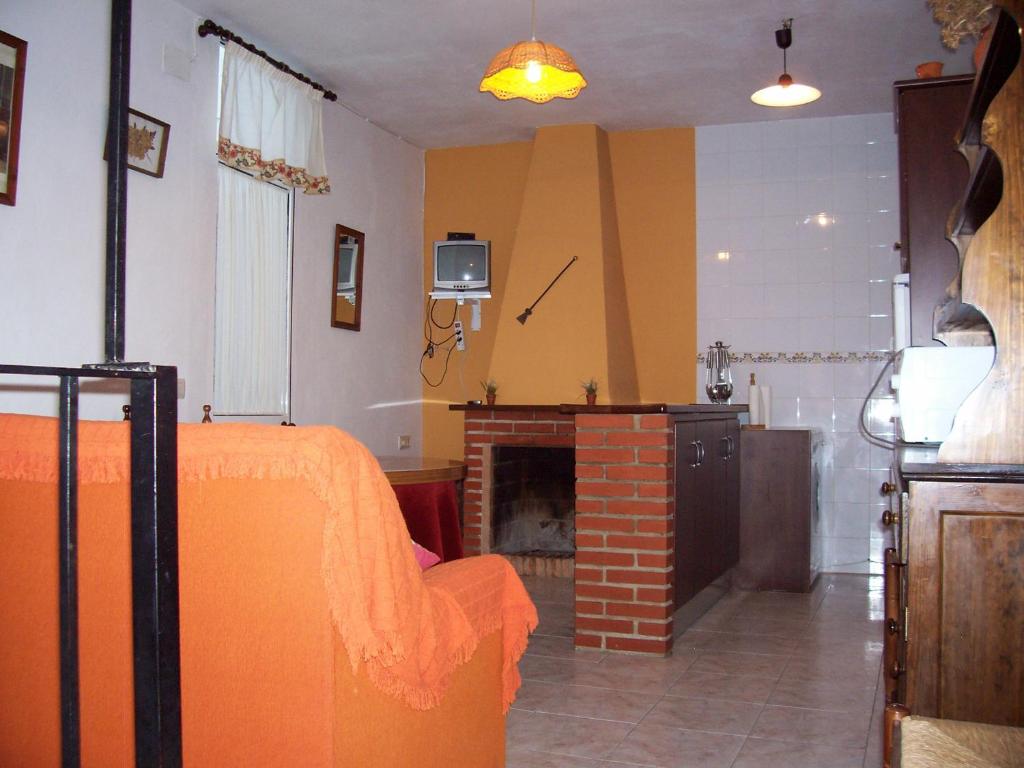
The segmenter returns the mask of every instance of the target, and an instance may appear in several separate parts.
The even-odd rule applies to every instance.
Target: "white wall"
[[[830,571],[881,573],[884,532],[878,521],[885,503],[877,489],[889,475],[890,451],[870,446],[856,430],[860,407],[892,344],[890,283],[900,264],[891,246],[899,237],[898,187],[896,141],[890,113],[701,127],[697,129],[698,278],[698,351],[720,339],[738,356],[751,355],[732,367],[736,388],[733,402],[746,403],[750,371],[773,390],[773,425],[818,427],[826,436],[819,533],[823,540],[824,568]],[[868,416],[874,433],[892,436],[891,403],[884,381],[881,396],[871,402]],[[704,367],[698,365],[698,382],[703,402]],[[791,361],[798,352],[808,353],[811,362]],[[728,260],[718,259],[719,251],[729,252]]]
[[[422,443],[417,370],[421,283],[423,152],[325,101],[324,122],[332,195],[320,197],[297,196],[295,225],[292,417],[297,424],[332,423],[349,430],[380,454],[397,451],[397,434],[412,434],[414,449]],[[0,5],[0,29],[29,41],[16,207],[0,206],[0,361],[31,364],[78,364],[103,360],[106,163],[102,161],[108,85],[109,3],[103,0],[68,3],[10,0]],[[182,6],[165,0],[136,0],[133,11],[131,105],[171,124],[166,170],[161,180],[129,171],[126,358],[177,365],[187,391],[178,408],[181,420],[198,421],[203,403],[212,402],[212,341],[216,187],[215,122],[218,44],[195,34],[198,17]],[[362,332],[330,328],[331,252],[336,222],[364,230],[367,240]],[[0,410],[49,413],[56,403],[53,394],[28,392],[8,380],[0,384]],[[83,397],[83,414],[91,418],[119,418],[123,396],[107,394]],[[188,83],[161,71],[165,43],[194,57]],[[258,35],[240,27],[237,31],[258,41]]]

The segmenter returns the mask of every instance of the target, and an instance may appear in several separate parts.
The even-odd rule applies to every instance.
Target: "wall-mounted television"
[[[490,297],[490,241],[478,240],[448,240],[433,242],[433,289],[431,295],[464,296],[468,298]]]

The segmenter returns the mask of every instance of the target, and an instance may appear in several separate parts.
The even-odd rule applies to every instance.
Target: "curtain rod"
[[[261,57],[278,69],[309,85],[316,90],[323,91],[325,100],[332,101],[337,101],[338,95],[306,76],[293,70],[286,64],[273,58],[265,52],[259,49],[239,36],[215,23],[207,18],[198,28],[197,32],[200,37],[205,37],[212,34],[224,41],[230,40]]]

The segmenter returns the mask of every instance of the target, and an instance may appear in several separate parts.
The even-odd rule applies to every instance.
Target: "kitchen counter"
[[[1012,464],[990,464],[944,463],[938,461],[938,446],[915,445],[896,447],[896,465],[904,481],[999,482],[1024,482],[1024,465]]]

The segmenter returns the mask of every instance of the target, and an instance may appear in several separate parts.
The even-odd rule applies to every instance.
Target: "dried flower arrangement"
[[[963,38],[969,36],[980,37],[984,29],[990,22],[990,12],[994,4],[988,0],[928,0],[935,19],[941,26],[941,38],[945,47],[956,50]]]

